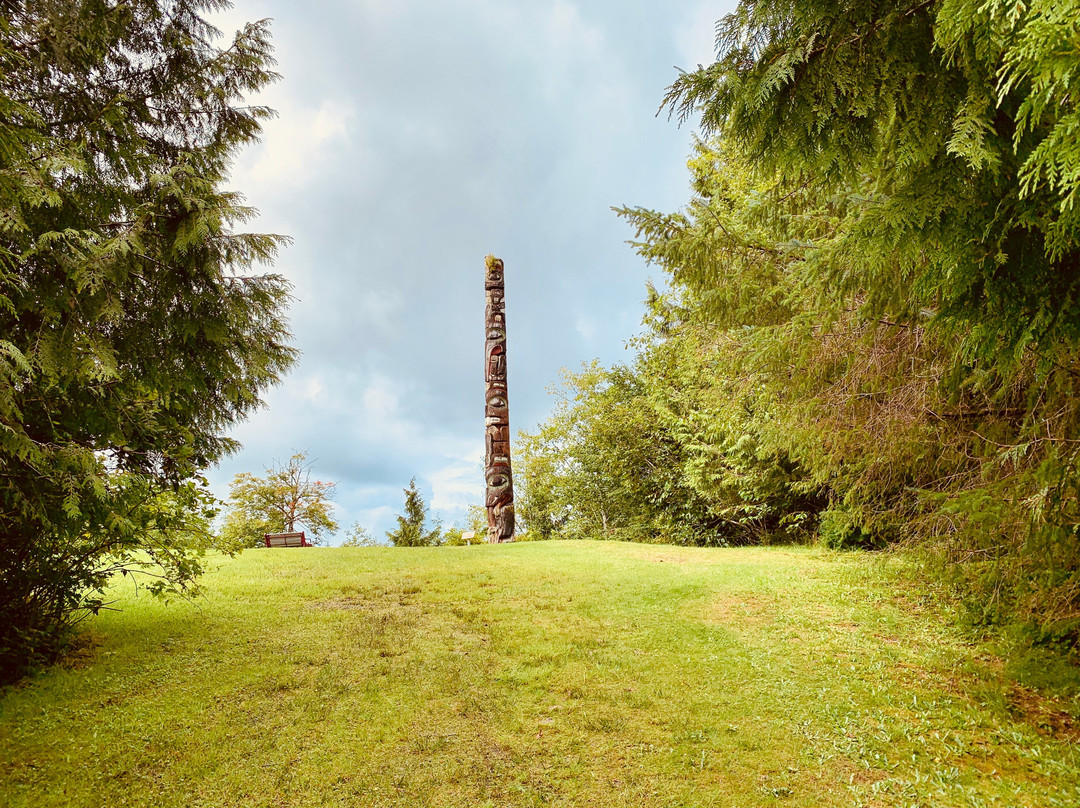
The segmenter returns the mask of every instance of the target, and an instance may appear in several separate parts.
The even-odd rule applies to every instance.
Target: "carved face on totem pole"
[[[511,541],[514,533],[514,514],[508,409],[506,353],[506,332],[504,302],[504,268],[501,260],[488,256],[485,262],[485,283],[486,299],[485,322],[485,477],[486,489],[485,504],[487,509],[489,540],[495,542]]]

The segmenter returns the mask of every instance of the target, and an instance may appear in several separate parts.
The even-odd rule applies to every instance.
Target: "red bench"
[[[266,548],[277,547],[310,547],[314,545],[307,541],[304,531],[298,532],[276,533],[272,533],[263,534]]]

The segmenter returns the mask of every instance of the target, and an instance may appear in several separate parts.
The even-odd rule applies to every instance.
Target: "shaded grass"
[[[453,548],[250,551],[207,576],[208,597],[168,606],[124,592],[123,612],[101,615],[91,627],[97,646],[71,669],[56,669],[4,694],[0,706],[0,803],[10,806],[334,806],[338,805],[525,806],[1074,806],[1080,803],[1080,763],[1071,723],[1073,702],[1050,700],[1005,678],[1001,663],[963,644],[940,616],[894,595],[885,571],[864,557],[772,548],[726,550],[583,542]]]

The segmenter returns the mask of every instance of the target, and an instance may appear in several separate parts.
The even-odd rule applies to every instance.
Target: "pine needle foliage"
[[[411,478],[408,488],[402,490],[405,496],[405,513],[397,515],[398,528],[387,532],[386,536],[393,546],[410,547],[440,545],[442,538],[441,526],[437,521],[429,531],[427,524],[428,509],[416,485],[415,478]]]
[[[243,97],[275,79],[267,21],[251,23],[225,41],[204,16],[229,4],[220,0],[0,1],[0,534],[0,679],[50,657],[65,626],[101,606],[100,593],[111,573],[148,567],[154,592],[190,587],[200,570],[184,514],[206,505],[196,482],[200,471],[236,447],[225,431],[260,404],[260,392],[277,380],[294,359],[283,314],[290,287],[281,277],[254,269],[271,261],[284,238],[236,231],[256,213],[223,185],[233,154],[256,138],[271,110],[243,104]],[[188,507],[158,508],[164,494]]]
[[[821,539],[832,546],[877,548],[896,544],[919,545],[929,568],[958,586],[977,622],[1029,621],[1039,637],[1073,637],[1076,609],[1076,462],[1077,400],[1073,375],[1065,367],[1046,373],[1032,348],[1005,371],[997,365],[960,362],[961,347],[930,313],[914,312],[908,320],[869,317],[864,295],[838,294],[820,280],[820,257],[806,240],[807,230],[829,226],[829,208],[805,198],[801,214],[761,212],[769,193],[745,184],[748,167],[722,150],[700,143],[691,164],[697,196],[685,213],[664,214],[638,209],[620,210],[637,227],[639,253],[672,273],[672,290],[651,300],[653,329],[663,337],[657,348],[680,373],[651,375],[656,406],[681,416],[677,442],[692,462],[688,478],[707,499],[744,532],[755,530],[754,516],[765,505],[781,518],[756,524],[814,526],[820,516]],[[738,465],[731,463],[733,445],[754,447]],[[778,462],[791,476],[775,478],[773,470]]]

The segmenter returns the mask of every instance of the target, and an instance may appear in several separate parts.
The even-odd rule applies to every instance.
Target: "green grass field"
[[[119,588],[121,612],[104,613],[89,625],[90,650],[2,695],[0,706],[0,806],[534,806],[1080,806],[1080,755],[1069,700],[1049,698],[1011,680],[999,660],[961,642],[946,617],[893,595],[881,565],[870,558],[799,549],[707,549],[591,542],[556,542],[458,548],[258,550],[218,562],[202,599],[165,605]]]

